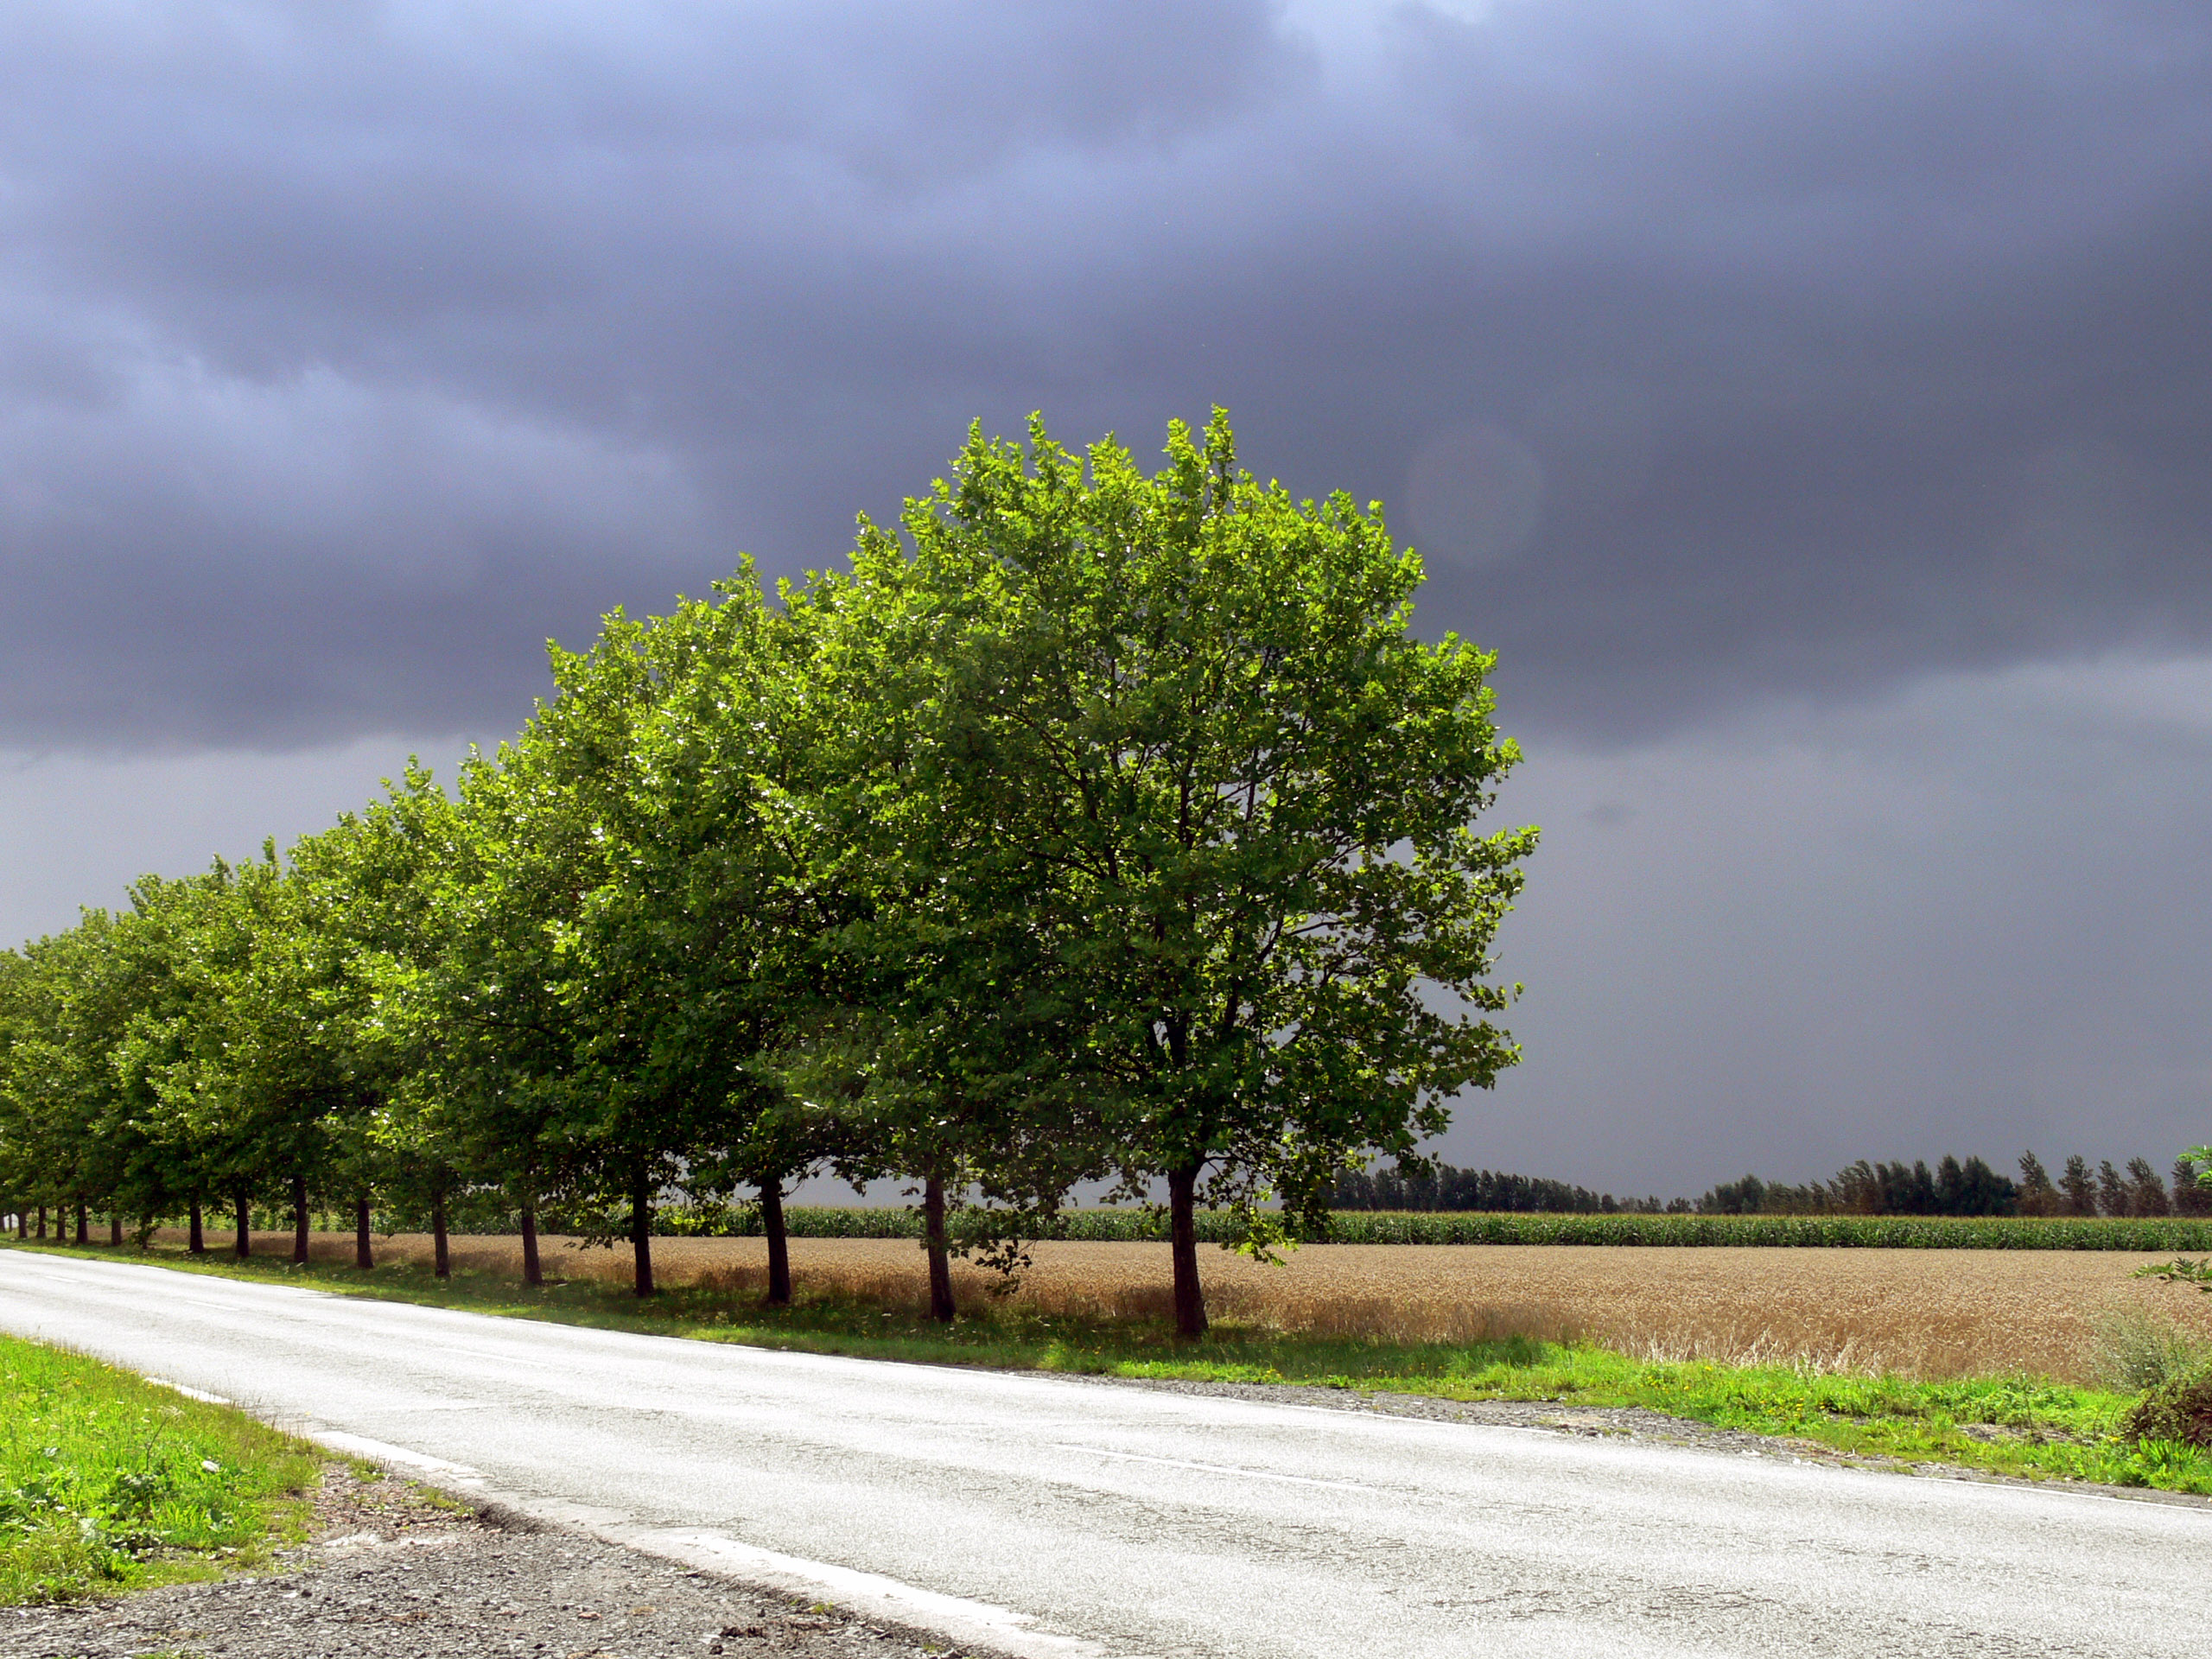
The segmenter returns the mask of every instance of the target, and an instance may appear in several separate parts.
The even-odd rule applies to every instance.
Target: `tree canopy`
[[[1198,432],[1171,425],[1163,468],[1148,474],[1113,440],[1071,453],[1033,418],[1026,443],[970,434],[949,473],[884,526],[865,520],[845,565],[766,590],[748,564],[709,597],[641,620],[614,612],[586,652],[552,651],[554,690],[515,741],[465,762],[450,791],[413,767],[376,803],[277,857],[134,889],[132,908],[0,957],[0,1181],[20,1200],[160,1217],[208,1199],[353,1202],[391,1206],[493,1194],[524,1218],[550,1202],[632,1238],[639,1294],[652,1290],[652,1211],[663,1195],[751,1192],[772,1217],[790,1182],[813,1171],[906,1184],[924,1209],[938,1312],[952,1316],[947,1256],[970,1249],[1011,1268],[1082,1183],[1169,1210],[1179,1328],[1205,1327],[1193,1217],[1202,1204],[1231,1211],[1242,1247],[1265,1255],[1324,1212],[1338,1175],[1435,1135],[1459,1090],[1487,1087],[1516,1058],[1490,953],[1537,832],[1480,825],[1518,751],[1495,728],[1488,653],[1411,627],[1422,566],[1373,505],[1300,499],[1240,469],[1225,414]],[[772,1295],[791,1294],[773,1221]]]

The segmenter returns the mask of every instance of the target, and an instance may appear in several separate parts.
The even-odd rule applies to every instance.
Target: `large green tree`
[[[16,1027],[10,1045],[4,1098],[0,1100],[13,1182],[30,1198],[57,1208],[57,1236],[67,1242],[73,1210],[79,1242],[84,1242],[87,1207],[97,1198],[112,1196],[136,1167],[145,1167],[143,1137],[128,1133],[130,1091],[117,1068],[118,1052],[149,1000],[139,968],[146,954],[122,938],[131,915],[87,909],[77,927],[29,944],[13,997]]]
[[[1002,834],[1028,781],[978,765],[970,668],[1001,646],[1007,617],[1001,592],[932,585],[933,572],[884,531],[865,526],[851,575],[819,575],[790,601],[819,643],[803,681],[813,702],[837,711],[820,770],[821,880],[856,901],[836,939],[835,984],[844,1016],[823,1049],[818,1073],[837,1077],[852,1131],[834,1161],[855,1183],[890,1178],[918,1199],[934,1317],[955,1317],[950,1257],[974,1253],[1010,1274],[1026,1261],[1026,1243],[1046,1232],[1072,1184],[1109,1171],[1097,1091],[1082,1078],[1065,987],[1051,968],[1044,887],[1052,871]]]
[[[429,1016],[437,1005],[423,993],[456,941],[450,895],[480,876],[473,845],[449,798],[419,762],[412,759],[398,783],[387,780],[385,798],[295,844],[290,858],[311,925],[340,973],[331,1012],[344,1020],[355,1066],[371,1088],[365,1113],[351,1127],[345,1156],[391,1203],[429,1215],[437,1275],[448,1274],[448,1205],[470,1180],[503,1185],[512,1180],[514,1144],[499,1124],[456,1109],[467,1096],[474,1050]]]
[[[219,866],[208,875],[169,881],[149,876],[132,886],[130,907],[118,913],[88,910],[77,927],[26,949],[4,1085],[5,1139],[35,1194],[83,1211],[95,1203],[107,1211],[118,1234],[124,1217],[141,1220],[201,1195],[207,1167],[201,1148],[163,1109],[161,1090],[187,1016],[198,1005],[207,915],[222,899],[227,873]]]
[[[361,1210],[378,1179],[365,1134],[389,1084],[365,1053],[359,1039],[366,995],[349,941],[321,924],[318,893],[279,858],[272,842],[260,859],[230,868],[201,925],[197,968],[200,995],[181,1027],[181,1054],[163,1085],[173,1111],[181,1114],[205,1154],[217,1185],[230,1193],[237,1208],[239,1249],[245,1251],[249,1202],[258,1194],[281,1192],[289,1199],[294,1223],[294,1260],[305,1262],[310,1218],[318,1197]]]
[[[795,690],[794,635],[747,571],[709,601],[643,622],[613,613],[588,651],[551,652],[556,690],[517,741],[463,768],[457,800],[442,830],[412,842],[448,842],[445,874],[432,877],[432,935],[397,953],[412,963],[391,973],[394,1008],[433,1040],[416,1044],[445,1086],[416,1092],[417,1125],[472,1169],[504,1156],[525,1207],[549,1186],[590,1209],[626,1217],[639,1294],[652,1292],[651,1218],[659,1194],[674,1185],[706,1192],[734,1181],[758,1185],[772,1217],[787,1179],[816,1160],[808,1113],[791,1109],[779,1068],[810,1007],[809,954],[838,894],[810,882],[810,732],[827,717]],[[362,848],[391,842],[403,817],[429,823],[435,808],[421,787],[352,836]],[[788,1298],[788,1270],[772,1288]]]
[[[1110,439],[1078,458],[1033,423],[1027,447],[972,434],[948,480],[903,511],[904,538],[863,533],[855,580],[896,597],[910,659],[926,640],[938,744],[932,798],[1001,868],[989,879],[1020,901],[1042,948],[1025,992],[1071,1040],[1051,1062],[1103,1101],[1106,1150],[1134,1192],[1160,1179],[1168,1192],[1179,1329],[1197,1335],[1206,1324],[1196,1254],[1195,1208],[1209,1201],[1236,1211],[1246,1246],[1264,1250],[1282,1236],[1269,1200],[1315,1217],[1338,1171],[1377,1154],[1402,1154],[1442,1128],[1457,1090],[1487,1086],[1517,1052],[1493,1020],[1510,994],[1491,980],[1491,943],[1519,887],[1535,831],[1476,827],[1518,752],[1493,726],[1489,655],[1454,636],[1424,642],[1409,626],[1421,560],[1395,543],[1380,512],[1340,496],[1303,501],[1238,469],[1229,420],[1217,410],[1202,439],[1172,426],[1164,470],[1148,476]]]
[[[770,597],[747,563],[709,600],[642,626],[612,618],[593,658],[564,664],[564,695],[588,698],[604,680],[627,715],[626,785],[603,803],[607,833],[622,851],[576,929],[576,950],[612,981],[627,984],[660,1093],[680,1102],[691,1126],[683,1180],[695,1195],[750,1185],[757,1192],[769,1249],[769,1300],[789,1301],[792,1289],[780,1206],[787,1186],[829,1159],[848,1160],[859,1150],[844,1059],[861,1026],[845,931],[869,912],[828,795],[844,774],[850,715],[828,692],[821,611]]]

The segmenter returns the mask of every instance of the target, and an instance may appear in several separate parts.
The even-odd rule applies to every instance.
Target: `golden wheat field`
[[[2212,1340],[2212,1295],[2129,1275],[2152,1257],[2102,1251],[1321,1244],[1297,1249],[1282,1267],[1264,1266],[1208,1246],[1200,1261],[1215,1319],[1295,1332],[1417,1341],[1525,1335],[1547,1339],[1587,1338],[1642,1357],[1781,1363],[1930,1377],[2021,1371],[2094,1381],[2104,1332],[2116,1323],[2172,1320]],[[1044,1313],[1163,1316],[1169,1311],[1167,1249],[1162,1243],[1041,1244],[1014,1300]],[[792,1239],[794,1275],[804,1286],[919,1305],[926,1294],[923,1256],[912,1241]],[[701,1283],[743,1293],[765,1286],[763,1240],[658,1238],[653,1243],[657,1274],[664,1284]],[[590,1248],[551,1236],[542,1246],[549,1274],[627,1281],[628,1247]],[[456,1236],[451,1243],[455,1267],[519,1275],[518,1239]],[[377,1239],[378,1259],[429,1260],[426,1234]],[[956,1285],[965,1303],[984,1301],[987,1274],[956,1263]],[[316,1259],[351,1260],[351,1235],[316,1235]],[[256,1251],[289,1252],[289,1234],[257,1235]]]

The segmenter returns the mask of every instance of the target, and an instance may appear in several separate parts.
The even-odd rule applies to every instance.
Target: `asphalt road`
[[[888,1364],[600,1332],[356,1300],[118,1263],[0,1252],[0,1328],[89,1351],[528,1510],[741,1577],[781,1585],[1027,1655],[1463,1656],[2200,1656],[2212,1649],[2203,1585],[2212,1511],[2107,1497],[1900,1477],[1750,1457],[1173,1393],[1053,1377]]]

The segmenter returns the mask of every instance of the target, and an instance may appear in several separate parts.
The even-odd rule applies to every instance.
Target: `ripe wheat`
[[[1392,1342],[1462,1342],[1515,1336],[1597,1342],[1645,1358],[1780,1364],[1932,1378],[2018,1371],[2094,1382],[2108,1359],[2103,1335],[2115,1311],[2134,1311],[2212,1342],[2212,1299],[2129,1275],[2150,1257],[2120,1251],[1552,1246],[1312,1245],[1272,1268],[1209,1247],[1201,1256],[1211,1308],[1218,1322],[1284,1332]],[[1040,1245],[1011,1303],[1041,1313],[1112,1319],[1163,1319],[1171,1309],[1166,1247],[1159,1244],[1058,1243]],[[910,1240],[793,1239],[791,1261],[802,1288],[912,1306],[925,1299],[924,1258]],[[656,1238],[655,1263],[662,1281],[754,1294],[765,1284],[765,1243],[757,1238]],[[550,1274],[626,1282],[629,1251],[546,1238],[543,1256]],[[518,1275],[519,1241],[506,1237],[455,1237],[455,1268]],[[427,1236],[401,1235],[378,1242],[380,1259],[429,1260]],[[964,1304],[985,1306],[990,1275],[956,1263],[956,1283]],[[317,1236],[316,1259],[351,1261],[351,1236]],[[256,1249],[289,1248],[289,1235],[269,1234]]]

